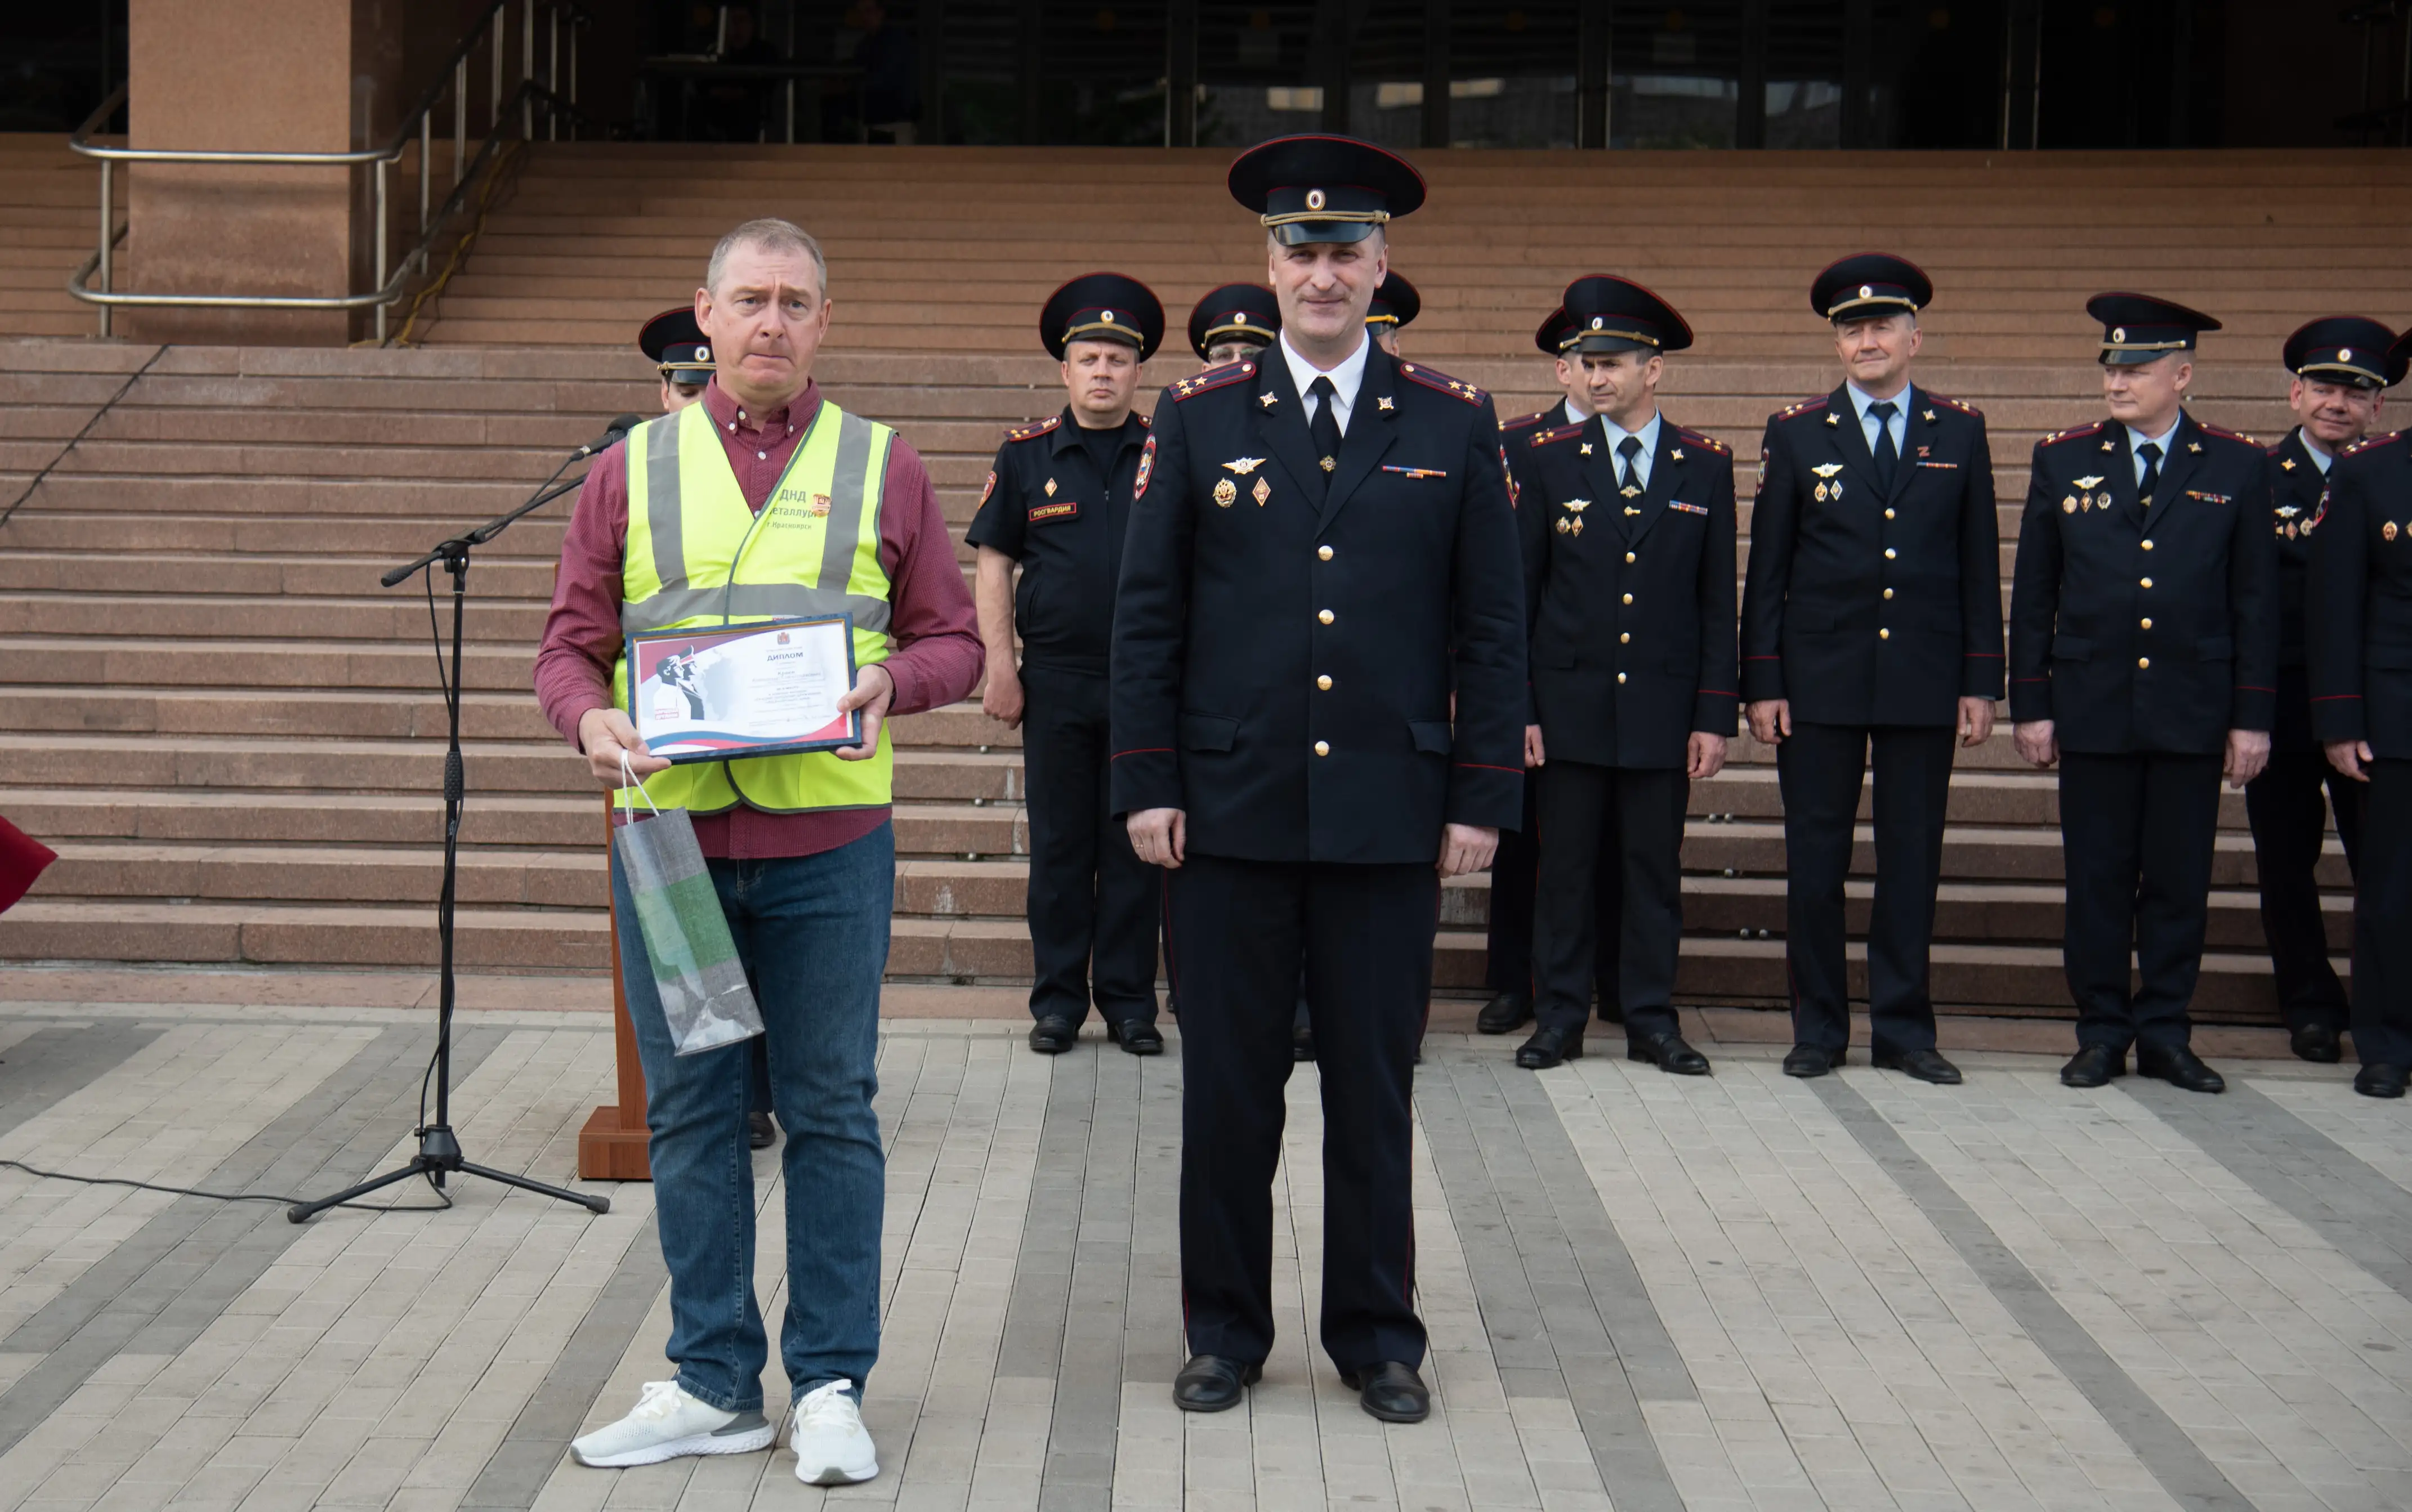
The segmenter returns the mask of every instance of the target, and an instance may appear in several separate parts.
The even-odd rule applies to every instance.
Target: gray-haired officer
[[[1234,283],[1213,289],[1197,302],[1189,317],[1187,334],[1193,349],[1203,363],[1210,367],[1255,358],[1272,343],[1278,332],[1280,315],[1273,290],[1257,284]]]
[[[2336,458],[2314,529],[2309,659],[2312,720],[2332,766],[2364,785],[2362,853],[2357,877],[2350,1027],[2360,1065],[2354,1090],[2376,1098],[2402,1098],[2412,1072],[2412,439],[2400,433],[2362,441]],[[2399,378],[2412,362],[2412,336],[2391,344],[2385,372]]]
[[[660,381],[660,404],[664,414],[678,410],[700,397],[715,368],[713,349],[689,305],[665,311],[647,321],[640,330],[639,344],[647,358],[656,364]]]
[[[1163,306],[1143,284],[1117,273],[1098,272],[1069,280],[1048,301],[1040,316],[1041,345],[1060,361],[1068,402],[1059,414],[1007,432],[966,538],[978,552],[976,596],[988,665],[983,708],[994,719],[1022,724],[1031,853],[1026,910],[1033,951],[1030,1048],[1044,1055],[1070,1049],[1093,1001],[1114,1041],[1128,1054],[1154,1055],[1164,1047],[1155,1021],[1159,877],[1134,856],[1126,831],[1109,813],[1107,675],[1115,589],[1149,422],[1132,412],[1142,366],[1164,334]]]
[[[1532,953],[1538,855],[1537,808],[1538,784],[1529,777],[1524,786],[1522,823],[1519,830],[1503,830],[1492,870],[1486,943],[1486,986],[1493,994],[1477,1013],[1477,1030],[1485,1035],[1508,1034],[1535,1018],[1535,988]],[[1546,316],[1535,333],[1536,347],[1552,360],[1554,381],[1565,396],[1548,408],[1501,421],[1503,458],[1514,503],[1530,485],[1531,441],[1537,433],[1560,427],[1580,426],[1597,410],[1594,381],[1605,382],[1599,362],[1586,365],[1575,348],[1580,337],[1578,325],[1562,305]],[[1595,936],[1595,975],[1599,1018],[1608,1023],[1623,1022],[1617,993],[1621,878],[1611,871],[1596,879],[1598,905]]]
[[[2272,962],[2274,984],[2296,1056],[2318,1064],[2337,1063],[2347,1017],[2347,995],[2331,964],[2316,870],[2323,855],[2331,810],[2349,871],[2359,859],[2363,785],[2331,765],[2314,731],[2306,661],[2306,595],[2315,521],[2335,457],[2372,432],[2387,388],[2405,374],[2388,354],[2395,334],[2378,322],[2359,316],[2331,316],[2308,322],[2287,338],[2281,358],[2292,374],[2288,402],[2298,422],[2269,454],[2274,468],[2272,537],[2279,560],[2281,620],[2276,712],[2269,765],[2246,788],[2246,808],[2255,844],[2260,915]]]
[[[1366,142],[1319,136],[1272,139],[1240,156],[1228,183],[1267,230],[1268,273],[1281,301],[1281,337],[1259,360],[1213,369],[1166,388],[1142,462],[1115,614],[1112,663],[1113,799],[1142,859],[1169,868],[1170,969],[1183,1006],[1182,1283],[1189,1358],[1172,1387],[1183,1410],[1217,1412],[1238,1404],[1273,1347],[1272,1180],[1281,1157],[1290,1031],[1302,963],[1306,973],[1325,1121],[1321,1345],[1368,1414],[1393,1422],[1428,1417],[1425,1329],[1415,1312],[1411,1067],[1429,1004],[1439,878],[1482,870],[1521,808],[1523,667],[1519,553],[1490,398],[1475,387],[1378,350],[1363,321],[1387,261],[1387,223],[1421,204],[1424,183],[1406,162]]]
[[[1618,876],[1619,984],[1629,1057],[1676,1075],[1708,1075],[1709,1061],[1683,1038],[1672,1002],[1682,935],[1680,856],[1691,783],[1720,771],[1737,717],[1735,508],[1730,448],[1665,418],[1655,398],[1666,353],[1689,348],[1693,334],[1680,315],[1650,290],[1621,277],[1594,274],[1569,285],[1563,302],[1580,330],[1572,350],[1585,369],[1605,374],[1606,402],[1589,421],[1538,433],[1530,443],[1530,483],[1517,507],[1525,574],[1531,698],[1524,759],[1538,785],[1539,882],[1534,949],[1537,1026],[1515,1057],[1518,1066],[1542,1070],[1582,1055],[1599,940],[1610,926],[1598,916],[1599,878]]]
[[[2010,701],[2018,753],[2038,768],[2057,764],[2065,869],[2065,967],[2078,1011],[2078,1050],[2061,1072],[2065,1085],[2096,1088],[2125,1073],[2131,1044],[2138,1072],[2194,1092],[2223,1092],[2224,1079],[2191,1051],[2188,1011],[2201,966],[2222,774],[2242,789],[2266,764],[2274,711],[2279,616],[2270,462],[2250,438],[2196,421],[2183,410],[2199,333],[2220,329],[2216,319],[2163,299],[2116,292],[2096,296],[2085,308],[2105,328],[2099,352],[2109,419],[2046,436],[2036,447],[2014,571],[2010,639]]]
[[[1866,944],[1871,1063],[1939,1085],[1963,1079],[1938,1048],[1928,966],[1955,748],[1989,740],[2004,675],[1998,530],[1986,421],[1974,408],[1912,385],[1909,369],[1922,343],[1917,315],[1934,297],[1927,274],[1905,258],[1874,252],[1837,260],[1813,280],[1810,307],[1831,324],[1845,378],[1833,390],[1774,414],[1766,426],[1742,617],[1743,687],[1754,736],[1776,748],[1787,845],[1787,962],[1794,1025],[1785,1073],[1814,1078],[1843,1063],[1850,1037],[1845,900],[1862,787],[1873,767],[1875,880]]]
[[[1402,328],[1415,320],[1420,312],[1420,299],[1415,286],[1394,272],[1386,275],[1375,290],[1366,319],[1369,333],[1383,351],[1394,358],[1401,357],[1400,333]]]

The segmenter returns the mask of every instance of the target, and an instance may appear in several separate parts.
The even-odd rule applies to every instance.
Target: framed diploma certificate
[[[677,764],[829,750],[860,743],[860,712],[839,712],[836,701],[852,687],[855,667],[850,616],[824,618],[769,621],[730,626],[640,632],[627,639],[632,720],[651,753]]]

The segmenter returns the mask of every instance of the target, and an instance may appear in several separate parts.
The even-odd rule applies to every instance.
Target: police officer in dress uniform
[[[2365,785],[2355,914],[2350,1028],[2360,1064],[2354,1090],[2372,1097],[2401,1098],[2412,1071],[2412,441],[2399,433],[2365,440],[2338,455],[2313,525],[2309,636],[2310,706],[2315,731],[2335,769]],[[2412,364],[2412,335],[2392,343],[2384,372],[2398,380]]]
[[[2005,671],[1994,488],[1984,418],[1973,408],[1912,385],[1908,370],[1923,341],[1917,316],[1934,296],[1929,277],[1906,259],[1875,252],[1840,259],[1813,280],[1810,306],[1831,324],[1846,376],[1836,389],[1771,416],[1765,434],[1742,618],[1743,682],[1753,735],[1776,748],[1787,856],[1787,961],[1795,1030],[1785,1073],[1818,1077],[1845,1061],[1849,1034],[1845,897],[1862,781],[1872,763],[1876,876],[1867,947],[1872,1063],[1933,1083],[1958,1084],[1962,1074],[1937,1050],[1929,960],[1956,733],[1967,747],[1989,740]]]
[[[1527,776],[1521,829],[1502,831],[1492,872],[1486,956],[1486,984],[1494,994],[1477,1014],[1477,1031],[1488,1035],[1507,1035],[1534,1018],[1532,953],[1538,853],[1536,808],[1539,785]],[[1591,373],[1573,349],[1580,332],[1562,305],[1545,318],[1536,332],[1536,346],[1553,360],[1554,378],[1565,399],[1542,410],[1502,421],[1503,455],[1514,504],[1528,486],[1531,439],[1542,430],[1581,425],[1595,413]],[[1612,872],[1596,878],[1595,981],[1601,1021],[1622,1023],[1616,994],[1621,877]]]
[[[1203,363],[1210,367],[1254,358],[1272,343],[1279,329],[1279,308],[1272,290],[1257,284],[1233,283],[1213,289],[1199,301],[1188,318],[1188,337],[1193,349]]]
[[[684,408],[700,397],[714,370],[713,351],[696,319],[692,305],[684,305],[657,314],[641,328],[638,344],[649,360],[655,361],[660,380],[659,402],[665,414]],[[759,1151],[775,1143],[766,1044],[758,1035],[751,1044],[747,1130],[749,1147]]]
[[[1402,356],[1399,334],[1402,328],[1415,320],[1420,310],[1420,298],[1413,285],[1395,272],[1386,275],[1376,289],[1366,318],[1368,331],[1379,347],[1394,359]]]
[[[2362,786],[2331,765],[2313,730],[2306,667],[2306,581],[2314,539],[2309,531],[2335,456],[2372,431],[2387,387],[2405,376],[2387,355],[2395,334],[2375,320],[2334,316],[2305,324],[2286,342],[2282,360],[2294,375],[2288,400],[2299,422],[2271,452],[2275,508],[2272,528],[2280,567],[2281,634],[2275,725],[2269,765],[2246,788],[2246,808],[2255,844],[2261,920],[2272,959],[2274,983],[2296,1056],[2316,1063],[2337,1063],[2347,1012],[2346,991],[2332,968],[2316,871],[2323,852],[2331,809],[2349,870],[2359,855]]]
[[[1655,398],[1666,353],[1690,347],[1693,334],[1679,314],[1648,289],[1617,276],[1593,275],[1569,285],[1563,304],[1580,332],[1569,350],[1606,391],[1592,419],[1537,433],[1529,446],[1530,485],[1517,505],[1525,576],[1532,705],[1525,735],[1525,761],[1538,785],[1539,882],[1534,948],[1538,1026],[1515,1057],[1520,1066],[1541,1070],[1581,1056],[1595,971],[1597,878],[1621,875],[1620,974],[1628,1057],[1677,1075],[1708,1075],[1709,1060],[1682,1038],[1672,999],[1682,932],[1680,855],[1691,781],[1711,778],[1721,769],[1736,719],[1735,508],[1729,448],[1665,420]]]
[[[2124,1073],[2131,1043],[2138,1071],[2191,1091],[2219,1093],[2225,1080],[2190,1050],[2187,1011],[2200,968],[2222,773],[2240,789],[2266,764],[2274,712],[2279,610],[2269,458],[2250,438],[2196,421],[2182,409],[2199,332],[2220,329],[2217,320],[2166,300],[2114,292],[2096,296],[2085,308],[2105,326],[2100,354],[2109,419],[2045,436],[2035,449],[2014,572],[2010,639],[2010,698],[2019,755],[2040,768],[2057,763],[2066,876],[2064,960],[2077,1011],[2078,1051],[2061,1072],[2065,1085],[2095,1088]],[[2141,985],[2130,991],[2131,949]]]
[[[1479,871],[1520,813],[1523,667],[1519,554],[1491,400],[1475,387],[1378,350],[1363,321],[1387,261],[1387,223],[1421,204],[1424,183],[1407,163],[1368,143],[1323,136],[1275,139],[1240,156],[1228,175],[1232,195],[1267,227],[1269,272],[1281,301],[1281,337],[1258,360],[1213,369],[1167,388],[1142,464],[1118,598],[1112,662],[1113,799],[1143,859],[1169,868],[1170,969],[1184,1009],[1183,1286],[1190,1359],[1174,1383],[1175,1404],[1198,1412],[1236,1405],[1273,1344],[1270,1183],[1280,1156],[1290,1020],[1302,963],[1308,978],[1327,1133],[1321,1344],[1369,1413],[1391,1422],[1423,1419],[1425,1330],[1416,1313],[1410,1175],[1410,1069],[1428,1006],[1440,877]]]
[[[1111,1036],[1128,1054],[1155,1055],[1164,1044],[1154,1020],[1159,877],[1132,853],[1127,833],[1108,811],[1108,653],[1128,510],[1148,431],[1148,419],[1131,412],[1142,362],[1156,350],[1165,324],[1161,303],[1144,285],[1114,272],[1073,278],[1049,299],[1040,316],[1041,345],[1060,361],[1069,401],[1057,415],[1011,430],[1000,448],[967,539],[978,550],[976,596],[988,660],[983,709],[999,720],[1022,723],[1031,856],[1026,903],[1034,960],[1032,1050],[1055,1055],[1072,1047],[1092,998]],[[1023,648],[1017,672],[1012,637],[1018,627]]]

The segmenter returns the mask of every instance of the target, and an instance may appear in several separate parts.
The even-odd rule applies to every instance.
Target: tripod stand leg
[[[419,1176],[437,1167],[422,1159],[415,1158],[409,1164],[323,1198],[305,1203],[296,1203],[287,1208],[287,1214],[291,1224],[302,1224],[322,1211],[390,1185]]]
[[[607,1196],[582,1195],[517,1175],[463,1161],[457,1167],[459,1171],[551,1197],[578,1204],[599,1215],[609,1213],[610,1203]]]

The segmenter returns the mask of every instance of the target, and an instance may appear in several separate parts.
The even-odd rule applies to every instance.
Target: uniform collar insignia
[[[1827,414],[1826,422],[1829,426],[1839,426],[1840,422],[1838,416],[1831,411]]]
[[[2202,448],[2199,442],[2189,442],[2187,445],[2187,450],[2191,453],[2199,453]]]
[[[1395,408],[1393,399],[1388,395],[1381,395],[1376,397],[1377,410],[1381,412],[1393,412]]]
[[[1277,395],[1268,392],[1259,396],[1260,404],[1267,409],[1273,407],[1277,402]]]
[[[2116,449],[2114,442],[2106,439],[2101,446],[2101,449],[2106,452],[2112,451]]]
[[[1930,407],[1922,412],[1922,418],[1929,423],[1934,423],[1937,418],[1936,412]]]
[[[1593,454],[1593,448],[1591,442],[1581,443],[1580,455],[1588,456]]]
[[[1842,470],[1842,464],[1831,463],[1816,464],[1812,470],[1819,478],[1831,478]]]
[[[1681,448],[1671,448],[1669,454],[1670,460],[1678,462],[1684,460],[1684,452]]]
[[[2296,469],[2297,465],[2293,459],[2281,459],[2281,469],[2291,472]]]
[[[1223,462],[1222,466],[1238,476],[1249,476],[1265,461],[1261,458],[1243,457]]]

